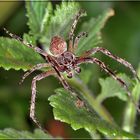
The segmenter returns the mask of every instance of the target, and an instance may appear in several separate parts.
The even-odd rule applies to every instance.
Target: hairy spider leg
[[[95,63],[96,64],[101,68],[113,78],[119,82],[122,86],[123,87],[124,87],[127,92],[127,94],[130,98],[130,99],[136,107],[137,110],[140,114],[140,110],[139,106],[134,100],[131,93],[128,88],[127,84],[120,78],[117,76],[116,75],[113,71],[112,73],[112,70],[107,67],[103,62],[96,58],[86,57],[85,58],[81,58],[77,59],[77,64],[86,63],[86,62],[89,63]]]
[[[78,95],[78,93],[77,95],[75,90],[74,92],[74,89],[70,87],[66,80],[64,78],[59,72],[56,67],[53,68],[56,70],[58,78],[62,84],[63,86],[69,93],[77,98],[77,100],[75,104],[77,107],[81,107],[85,106],[87,110],[88,110],[86,106],[84,101],[82,101],[82,100]],[[78,105],[78,103],[79,103],[79,104]],[[80,105],[80,103],[81,103],[81,104]]]
[[[51,71],[44,72],[34,77],[32,81],[32,87],[31,85],[32,93],[31,98],[30,113],[30,117],[33,121],[40,129],[44,130],[41,126],[39,122],[36,118],[35,113],[35,105],[36,91],[36,82],[41,80],[42,79],[47,77],[51,75],[54,75],[55,73],[55,71],[53,70],[49,70]]]
[[[13,34],[5,28],[3,28],[6,33],[12,38],[13,38],[17,40],[29,48],[32,48],[35,52],[39,52],[38,53],[43,55],[44,56],[48,55],[47,54],[45,51],[36,46],[34,46],[31,44],[25,41],[21,38],[14,34]]]
[[[42,63],[38,64],[34,66],[28,71],[23,75],[21,81],[20,80],[19,84],[22,84],[24,81],[26,77],[27,77],[36,70],[38,70],[45,67],[50,67],[52,65],[45,63]]]
[[[70,91],[71,94],[75,96],[77,96],[75,92],[69,85],[62,75],[61,75],[59,71],[60,67],[59,66],[55,60],[56,59],[52,59],[54,58],[48,55],[47,58],[47,59],[54,69],[60,82],[61,82],[64,88],[68,91]],[[60,71],[61,71],[61,70],[60,69]]]
[[[61,69],[55,60],[56,59],[52,59],[54,58],[48,55],[47,58],[47,59],[51,64],[55,71],[57,75],[56,75],[59,80],[63,86],[64,88],[65,89],[72,95],[76,97],[77,98],[77,102],[78,100],[82,102],[82,100],[78,95],[75,90],[71,87],[69,85],[65,79],[64,79],[63,75],[60,75],[62,74],[58,71],[62,71],[59,69]],[[85,105],[83,101],[83,105],[84,104],[83,106]]]
[[[54,58],[48,55],[46,58],[47,58],[48,62],[50,62],[55,71],[57,75],[57,77],[65,89],[72,95],[76,97],[77,97],[77,99],[82,101],[82,100],[78,95],[75,90],[71,87],[69,85],[65,79],[64,80],[63,74],[62,76],[60,72],[61,70],[61,69],[55,60],[56,59],[52,59]],[[63,71],[64,73],[64,70]]]
[[[76,91],[71,87],[69,85],[62,75],[61,75],[57,69],[56,67],[55,71],[56,70],[58,77],[58,78],[62,84],[63,86],[69,93],[77,98],[77,100],[75,104],[77,107],[81,107],[85,106],[87,110],[88,110],[88,109],[85,103],[81,98],[81,96],[80,98],[77,92],[76,94]],[[78,102],[79,104],[79,105],[77,104]],[[81,103],[82,104],[80,104],[80,103]]]
[[[79,11],[76,15],[74,19],[73,23],[70,30],[69,37],[69,46],[68,51],[72,51],[73,49],[73,43],[74,31],[78,22],[80,18],[81,17],[85,15],[87,13],[82,9],[80,10]]]
[[[35,106],[36,90],[36,82],[41,80],[42,79],[47,77],[51,75],[53,75],[57,77],[60,81],[64,87],[67,91],[72,91],[68,93],[70,93],[78,98],[79,102],[81,100],[82,103],[82,100],[80,99],[74,91],[68,84],[62,75],[60,74],[58,69],[54,66],[51,66],[55,69],[54,70],[50,70],[46,72],[44,72],[40,74],[33,78],[32,83],[31,89],[32,89],[31,101],[30,110],[30,117],[37,126],[44,131],[47,131],[43,129],[40,124],[38,120],[36,119],[35,114]],[[42,64],[40,65],[41,64],[35,65],[39,67],[33,67],[38,69],[44,67],[49,66],[49,64],[44,63],[42,66]],[[34,71],[36,69],[32,69],[32,71],[31,71],[26,75],[29,75],[29,73]]]
[[[111,58],[122,64],[126,67],[130,69],[130,70],[133,74],[138,80],[140,83],[140,80],[135,70],[131,64],[123,59],[119,57],[114,55],[108,50],[104,48],[100,47],[95,47],[97,48],[94,48],[85,52],[82,56],[83,57],[87,57],[91,55],[92,54],[94,54],[98,52],[101,52]]]
[[[88,35],[88,33],[86,32],[82,32],[77,36],[76,37],[74,41],[74,45],[72,53],[73,51],[73,54],[76,50],[78,46],[78,44],[81,38],[83,37],[87,37]]]

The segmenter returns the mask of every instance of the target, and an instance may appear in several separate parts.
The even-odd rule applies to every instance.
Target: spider
[[[83,63],[94,63],[96,64],[107,73],[111,76],[123,86],[126,90],[128,95],[137,108],[137,111],[140,112],[140,110],[138,107],[137,103],[132,99],[131,94],[126,83],[107,67],[103,62],[96,58],[90,56],[96,53],[100,52],[115,60],[120,63],[126,67],[130,69],[130,70],[136,78],[140,81],[140,80],[137,75],[135,70],[131,64],[123,59],[119,57],[112,54],[111,52],[104,48],[100,47],[93,48],[84,52],[81,56],[76,56],[75,53],[79,42],[82,37],[86,37],[89,35],[85,32],[82,32],[78,34],[75,38],[74,32],[77,24],[80,18],[84,15],[85,15],[85,12],[82,8],[75,16],[70,30],[68,46],[67,45],[66,41],[60,36],[56,36],[52,37],[49,50],[50,50],[51,54],[48,53],[42,49],[36,46],[34,46],[25,41],[21,38],[11,33],[7,30],[4,28],[5,32],[12,38],[16,39],[22,43],[26,46],[33,49],[36,52],[44,56],[47,61],[46,63],[37,64],[27,72],[23,75],[21,82],[23,82],[26,77],[36,70],[38,70],[45,67],[50,67],[51,69],[42,73],[38,75],[33,78],[31,88],[32,92],[31,96],[30,113],[30,117],[37,126],[42,129],[41,125],[40,124],[37,120],[35,114],[35,108],[36,88],[36,83],[42,79],[47,77],[51,75],[56,76],[60,81],[65,89],[75,96],[77,96],[76,95],[63,76],[62,73],[66,73],[68,78],[72,78],[74,73],[80,74],[81,70],[79,66],[79,65]]]

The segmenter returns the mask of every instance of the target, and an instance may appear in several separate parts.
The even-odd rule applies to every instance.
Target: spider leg
[[[77,100],[75,104],[77,107],[81,107],[85,106],[86,107],[84,102],[78,95],[78,93],[77,95],[75,90],[74,92],[74,89],[69,86],[69,85],[62,75],[58,72],[57,71],[59,81],[61,82],[63,86],[69,93],[77,98]]]
[[[78,46],[78,44],[81,38],[85,36],[86,38],[88,36],[87,32],[82,32],[75,38],[74,43],[73,51],[71,52],[75,52]]]
[[[28,76],[33,72],[36,70],[40,69],[44,67],[49,67],[51,65],[47,63],[40,63],[42,64],[38,64],[34,66],[32,67],[34,68],[32,68],[24,74],[20,82],[18,83],[21,84],[22,84],[27,76]]]
[[[53,66],[53,67],[55,70],[57,74],[57,76],[59,80],[62,84],[64,88],[68,91],[71,91],[68,93],[70,93],[75,96],[77,97],[77,95],[73,89],[72,89],[64,78],[60,73],[58,69],[57,68]],[[79,97],[78,96],[78,98],[79,98]]]
[[[59,67],[58,63],[54,60],[56,59],[54,59],[50,56],[48,54],[47,58],[48,60],[52,65],[52,66],[54,69],[57,75],[56,76],[59,80],[65,89],[71,94],[76,97],[80,100],[81,100],[79,96],[78,98],[78,93],[77,95],[75,91],[73,90],[75,89],[72,89],[64,78],[63,75],[61,75],[60,71],[63,72],[65,71],[61,71],[61,67]]]
[[[73,90],[72,89],[64,78],[61,74],[61,72],[60,74],[61,69],[58,64],[56,60],[52,57],[48,55],[47,58],[49,62],[50,62],[52,67],[53,67],[57,74],[57,77],[62,84],[65,89],[71,91],[73,94]],[[63,70],[63,72],[64,72],[64,71]]]
[[[34,77],[32,81],[32,87],[31,85],[32,93],[31,98],[30,113],[30,117],[33,121],[39,128],[43,130],[40,124],[36,118],[35,115],[35,105],[36,91],[36,82],[42,79],[51,75],[54,75],[55,73],[55,71],[49,70],[51,71],[44,72]]]
[[[5,28],[3,28],[6,33],[12,38],[13,38],[17,40],[29,48],[32,48],[35,52],[39,52],[37,53],[44,55],[42,56],[47,56],[47,53],[43,50],[36,46],[34,46],[31,44],[25,41],[21,38],[14,34],[10,33],[10,31],[9,31]]]
[[[138,80],[140,83],[140,79],[137,74],[135,70],[131,64],[123,59],[119,57],[112,54],[111,52],[104,48],[100,47],[95,47],[97,48],[94,48],[85,52],[82,56],[83,57],[88,57],[89,55],[97,53],[97,52],[101,52],[106,55],[113,59],[122,64],[126,67],[130,69],[130,70],[133,74]]]
[[[113,78],[119,82],[122,86],[123,87],[124,87],[127,92],[127,94],[130,98],[133,103],[136,107],[137,110],[140,114],[140,109],[138,105],[134,100],[131,93],[128,88],[127,84],[120,78],[117,76],[116,76],[114,72],[111,72],[113,71],[109,69],[103,62],[96,58],[86,57],[85,58],[81,58],[77,59],[77,63],[78,65],[82,63],[95,63],[96,64],[101,68]]]
[[[82,9],[76,14],[76,15],[74,19],[73,23],[70,30],[69,37],[69,46],[68,50],[71,51],[72,51],[73,43],[74,31],[78,22],[80,18],[80,17],[84,16],[86,12]]]

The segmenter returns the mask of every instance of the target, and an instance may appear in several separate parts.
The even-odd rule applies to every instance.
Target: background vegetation
[[[124,2],[80,2],[79,5],[87,11],[87,16],[79,23],[78,28],[79,29],[82,22],[88,21],[92,17],[96,17],[100,15],[109,8],[113,8],[115,11],[115,16],[111,17],[106,23],[106,24],[102,30],[102,34],[103,42],[102,47],[109,49],[113,53],[129,61],[137,69],[140,61],[140,42],[139,38],[140,34],[140,20],[139,16],[140,12],[140,3]],[[17,71],[13,69],[8,70],[8,71],[1,67],[0,70],[0,129],[2,130],[5,128],[13,128],[19,130],[23,130],[34,131],[35,126],[29,118],[29,108],[31,91],[30,87],[31,83],[31,79],[39,72],[36,72],[25,81],[21,86],[18,84],[23,74],[22,70]],[[48,78],[43,80],[38,83],[38,91],[37,100],[36,107],[37,105],[36,113],[42,125],[49,131],[52,136],[58,136],[66,138],[79,137],[85,138],[96,137],[100,138],[105,136],[105,131],[106,133],[111,132],[107,136],[112,136],[112,131],[107,129],[104,125],[105,123],[98,124],[98,126],[93,127],[99,131],[98,133],[92,132],[92,128],[86,126],[82,126],[76,122],[76,126],[71,126],[74,128],[86,128],[75,131],[73,130],[66,120],[65,118],[58,118],[67,122],[67,123],[63,123],[59,121],[54,120],[54,118],[52,110],[52,106],[58,108],[53,103],[58,103],[60,107],[62,102],[59,103],[60,98],[65,99],[65,97],[58,93],[61,92],[65,94],[64,90],[56,92],[61,96],[57,100],[57,96],[50,96],[55,94],[55,89],[62,87],[58,80],[53,77]],[[109,77],[95,65],[86,65],[82,67],[82,72],[80,75],[80,77],[96,97],[100,93],[105,96],[98,96],[98,102],[103,102],[103,104],[107,109],[110,113],[117,125],[130,132],[138,135],[140,130],[139,118],[138,114],[136,117],[135,111],[127,117],[125,117],[129,115],[123,112],[132,107],[129,103],[125,109],[126,101],[125,97],[121,91],[114,92],[114,89],[110,90],[110,85],[107,85],[108,81],[99,78]],[[12,32],[20,36],[24,33],[28,33],[29,29],[27,25],[28,17],[27,19],[26,13],[25,2],[0,2],[1,13],[0,14],[0,24],[1,28],[5,27]],[[108,64],[117,73],[126,73],[132,80],[133,78],[131,74],[128,69],[105,56],[100,54],[96,56]],[[135,135],[129,135],[115,127],[110,128],[116,131],[117,136],[126,136],[131,137]],[[84,110],[78,113],[83,113],[83,118],[80,116],[84,122],[86,115]],[[140,89],[135,89],[137,84],[133,84],[135,85],[132,89],[134,94]],[[52,2],[54,10],[57,4],[62,4],[59,2]],[[7,61],[2,59],[2,52],[0,52],[0,61]],[[12,132],[14,131],[8,130],[5,132],[1,132],[6,133]],[[117,84],[113,87],[120,89]],[[1,36],[5,35],[3,31],[1,31]],[[88,118],[89,123],[94,120]],[[52,104],[49,105],[48,97]],[[73,112],[68,112],[71,117]],[[56,117],[58,113],[54,111]],[[87,47],[91,44],[86,43]],[[100,86],[102,84],[102,92]],[[132,117],[129,116],[134,116],[134,120]],[[136,118],[136,123],[131,121],[135,121]],[[73,118],[74,121],[77,118]],[[107,98],[112,96],[112,98]],[[128,122],[133,122],[131,124]],[[108,82],[112,83],[113,81]],[[113,95],[117,93],[117,95]],[[127,119],[130,118],[131,120]]]

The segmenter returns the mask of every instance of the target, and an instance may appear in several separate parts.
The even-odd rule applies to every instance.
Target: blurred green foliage
[[[42,139],[41,138],[49,139],[53,139],[54,138],[49,135],[44,133],[39,129],[34,130],[34,133],[32,133],[25,131],[17,131],[13,129],[9,129],[11,128],[7,129],[3,129],[5,130],[3,131],[0,130],[0,139],[40,139],[38,138]]]
[[[97,16],[110,7],[115,10],[115,16],[110,19],[102,30],[103,44],[102,46],[108,49],[113,53],[129,61],[136,69],[140,61],[140,42],[139,38],[140,32],[140,20],[139,16],[140,12],[140,3],[124,2],[79,2],[80,6],[86,10],[88,16],[83,19],[82,22],[87,21],[92,17]],[[29,118],[29,112],[30,94],[31,92],[30,87],[32,76],[26,80],[22,86],[17,85],[22,75],[23,75],[23,71],[19,71],[11,70],[7,71],[0,67],[0,129],[12,127],[13,128],[21,130],[33,130],[35,126],[32,123]],[[7,28],[12,32],[17,34],[21,36],[29,31],[27,24],[26,26],[27,21],[26,12],[24,2],[0,2],[1,9],[0,18],[0,24],[2,29],[3,26]],[[48,78],[43,80],[38,83],[38,92],[37,98],[36,113],[41,123],[51,132],[50,125],[55,128],[56,126],[50,123],[53,119],[52,109],[47,100],[50,95],[55,94],[53,90],[61,86],[58,80],[53,77]],[[98,79],[100,77],[105,77],[105,75],[97,66],[93,65],[86,65],[82,67],[82,71],[80,78],[84,81],[93,92],[94,96],[98,94],[100,90]],[[112,99],[108,99],[103,102],[106,107],[109,111],[118,125],[123,124],[124,103],[117,98],[113,97]],[[77,131],[73,131],[69,125],[61,123],[60,127],[65,135],[59,133],[58,136],[67,137],[91,137],[86,131],[82,129]],[[112,60],[99,54],[100,55],[96,55],[105,62],[112,68],[118,72],[124,72],[132,78],[131,73],[125,68],[119,64]],[[140,130],[139,118],[137,118],[137,125],[135,131],[138,133]],[[56,4],[57,3],[53,2],[53,8],[56,8]],[[90,77],[85,81],[85,74],[88,73],[86,78]],[[81,21],[78,26],[79,30],[81,23]],[[1,31],[1,36],[5,35]],[[89,46],[92,44],[85,43]],[[53,133],[56,131],[53,131],[52,135],[56,135]],[[6,8],[10,5],[11,8]],[[48,27],[48,24],[43,24]],[[52,36],[48,35],[49,39]],[[0,51],[0,57],[2,54]],[[6,60],[0,60],[4,62]],[[82,72],[86,70],[86,73]],[[52,22],[49,23],[52,25]],[[38,72],[34,73],[37,74]],[[90,69],[90,71],[87,70]]]

